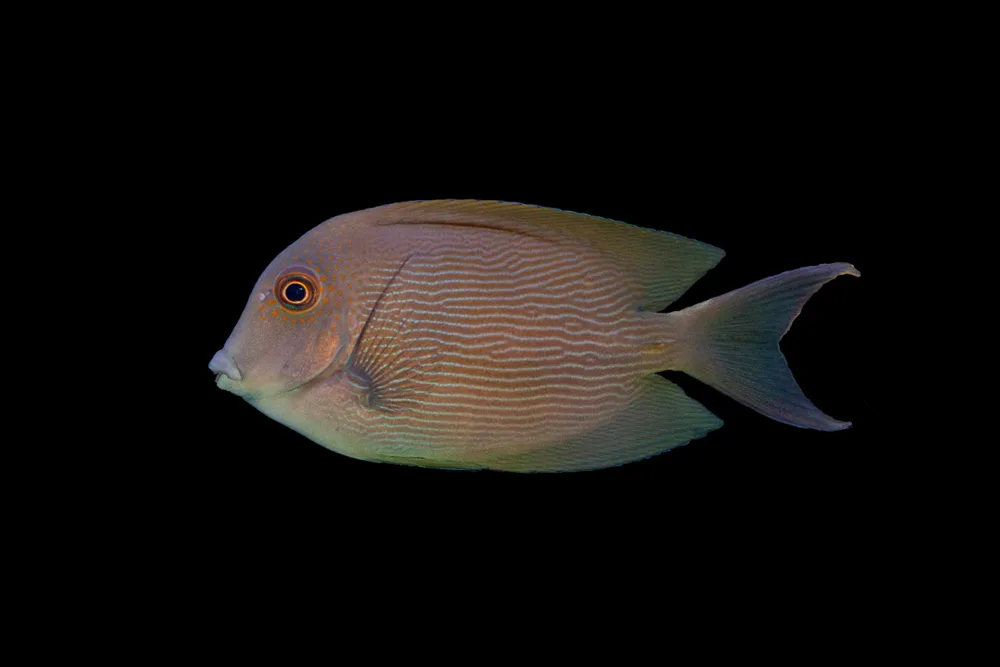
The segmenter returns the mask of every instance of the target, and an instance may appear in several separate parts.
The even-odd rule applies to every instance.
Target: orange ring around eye
[[[288,302],[297,306],[307,301],[309,297],[310,288],[300,280],[291,280],[284,285],[285,297]],[[287,292],[288,288],[297,285],[303,287],[304,295],[301,299],[297,300],[288,297]]]
[[[317,281],[307,269],[297,268],[281,273],[275,281],[274,294],[281,308],[287,312],[299,314],[309,311],[318,303],[319,291]],[[301,300],[291,300],[286,293],[286,289],[294,285],[302,287],[305,293]]]

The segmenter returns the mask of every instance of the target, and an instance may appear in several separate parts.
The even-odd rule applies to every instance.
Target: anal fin
[[[686,395],[680,387],[659,375],[649,375],[637,381],[636,394],[627,407],[607,423],[593,430],[534,451],[493,458],[486,465],[491,469],[521,472],[566,472],[592,470],[620,465],[650,457],[704,436],[722,425],[722,421],[699,403]]]

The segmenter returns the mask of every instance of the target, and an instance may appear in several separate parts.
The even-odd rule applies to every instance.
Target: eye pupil
[[[306,287],[299,283],[293,283],[286,286],[284,292],[285,298],[292,303],[301,303],[306,299],[307,295]]]

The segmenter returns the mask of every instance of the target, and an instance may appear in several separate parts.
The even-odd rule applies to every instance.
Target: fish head
[[[293,392],[309,382],[341,370],[345,364],[348,332],[346,311],[331,294],[336,291],[321,270],[305,257],[309,253],[301,247],[306,241],[300,240],[275,258],[261,275],[246,304],[239,320],[225,344],[212,358],[209,367],[216,375],[217,386],[251,401],[270,398]]]

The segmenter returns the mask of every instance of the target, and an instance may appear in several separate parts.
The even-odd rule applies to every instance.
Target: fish
[[[642,460],[703,437],[722,426],[722,421],[660,372],[684,372],[768,418],[799,427],[836,432],[852,425],[826,415],[802,393],[778,345],[807,300],[824,284],[841,275],[861,276],[851,263],[831,263],[790,270],[680,310],[663,312],[726,255],[722,249],[679,235],[580,213],[511,202],[476,200],[433,200],[395,203],[333,217],[308,232],[274,258],[257,280],[233,332],[208,364],[218,387],[241,397],[264,414],[330,450],[360,460],[436,468],[534,473],[596,470]]]

